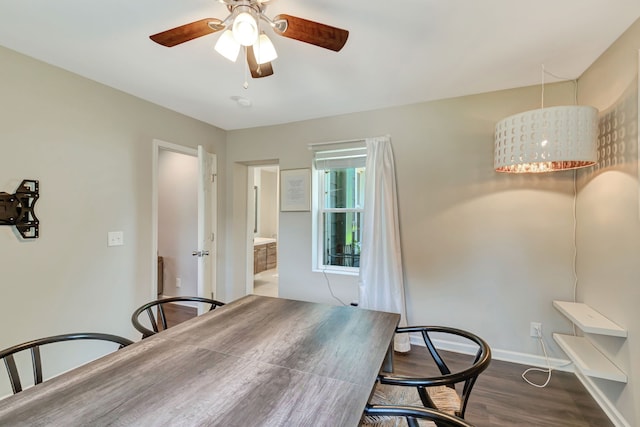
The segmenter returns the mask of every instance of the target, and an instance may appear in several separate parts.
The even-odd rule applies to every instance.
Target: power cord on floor
[[[539,368],[535,367],[526,369],[521,375],[525,382],[535,387],[542,388],[546,387],[550,381],[552,369],[541,332],[542,331],[537,331],[538,336],[545,358],[547,365],[547,369]],[[546,381],[542,384],[537,384],[529,380],[526,376],[528,373],[533,371],[538,372],[548,373]]]

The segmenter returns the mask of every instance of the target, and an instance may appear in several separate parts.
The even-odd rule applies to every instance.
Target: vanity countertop
[[[277,240],[275,238],[259,237],[255,237],[254,240],[254,246],[256,246],[271,243],[275,243]]]

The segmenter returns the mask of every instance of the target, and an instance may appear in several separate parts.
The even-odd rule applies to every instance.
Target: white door
[[[159,205],[159,177],[161,173],[159,167],[159,152],[164,150],[187,155],[199,159],[194,165],[198,170],[193,185],[197,187],[197,212],[189,223],[197,227],[190,243],[173,256],[178,257],[184,257],[184,265],[188,265],[192,261],[191,268],[196,267],[195,276],[191,278],[196,284],[187,295],[196,295],[210,298],[216,286],[216,244],[215,237],[217,222],[216,210],[217,202],[217,183],[215,177],[217,169],[216,156],[205,152],[200,146],[199,150],[158,140],[153,140],[152,183],[152,249],[152,280],[150,292],[150,300],[157,298],[158,270],[157,256],[159,253],[158,236],[160,232],[158,227]]]
[[[209,298],[213,298],[216,284],[216,257],[217,191],[217,159],[215,155],[206,152],[202,146],[198,146],[198,162],[199,166],[198,181],[198,247],[194,253],[198,261],[198,296]],[[197,314],[202,314],[204,310],[203,306],[199,305]]]

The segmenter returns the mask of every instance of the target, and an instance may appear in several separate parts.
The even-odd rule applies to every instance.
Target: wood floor
[[[511,426],[548,427],[609,427],[613,425],[598,405],[572,373],[553,371],[549,384],[544,388],[537,388],[526,383],[520,376],[527,366],[495,360],[492,361],[488,369],[481,374],[471,394],[465,418],[471,423],[478,427]],[[402,375],[437,375],[424,347],[412,346],[410,353],[396,353],[394,357],[394,373]],[[170,327],[196,315],[195,309],[171,303],[171,308],[165,310]],[[451,367],[469,365],[469,356],[453,353],[443,352]],[[526,377],[538,384],[544,383],[547,377],[547,373],[532,373]]]
[[[163,308],[168,327],[174,326],[180,323],[196,316],[197,314],[197,308],[178,304],[174,303],[164,303]],[[156,313],[156,318],[159,319],[158,313]],[[161,328],[160,322],[158,324],[159,328]]]
[[[537,388],[528,384],[522,379],[521,374],[528,367],[502,361],[492,360],[490,367],[481,374],[470,396],[465,419],[477,427],[498,426],[575,427],[608,427],[613,425],[606,415],[573,374],[565,372],[553,371],[549,384],[543,388]],[[394,357],[394,370],[396,374],[415,375],[421,372],[434,372],[428,354],[424,347],[413,346],[410,353],[396,353]],[[532,372],[526,376],[535,383],[543,384],[547,378],[547,373]],[[467,356],[450,353],[446,353],[452,360],[451,366],[455,366],[455,361],[466,362]]]

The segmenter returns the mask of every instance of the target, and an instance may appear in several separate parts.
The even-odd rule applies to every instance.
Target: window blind
[[[310,149],[314,152],[314,164],[316,169],[320,170],[342,168],[352,168],[365,167],[366,161],[366,146],[364,141],[354,141],[354,142],[319,144],[310,145]]]

